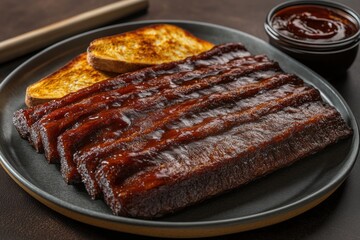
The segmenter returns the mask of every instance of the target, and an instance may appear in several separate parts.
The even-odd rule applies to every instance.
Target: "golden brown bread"
[[[89,44],[88,51],[88,62],[95,68],[99,70],[122,73],[135,70],[149,66],[183,59],[187,57],[201,53],[210,49],[214,46],[213,44],[198,38],[183,29],[173,25],[165,24],[157,24],[148,26],[132,31],[116,35],[96,39]]]
[[[195,37],[188,32],[176,26],[165,24],[147,26],[130,32],[97,39],[92,42],[88,48],[88,53],[83,53],[76,57],[60,69],[28,87],[26,93],[25,102],[27,106],[32,106],[65,96],[70,93],[121,73],[132,71],[151,65],[174,61],[183,59],[189,56],[196,55],[212,48],[213,44]]]
[[[95,83],[106,79],[115,75],[112,73],[106,73],[95,69],[88,64],[87,60],[86,53],[83,53],[73,59],[68,63],[55,72],[49,75],[27,87],[26,91],[25,102],[27,106],[32,106],[46,102],[55,99],[60,98],[70,93],[91,85]]]

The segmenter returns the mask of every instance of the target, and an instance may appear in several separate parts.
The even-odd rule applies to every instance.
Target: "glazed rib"
[[[165,87],[157,91],[148,91],[139,93],[135,90],[127,94],[119,94],[112,91],[108,94],[99,94],[74,105],[69,106],[70,110],[66,110],[61,112],[64,117],[58,118],[57,114],[60,110],[55,111],[39,121],[39,125],[35,123],[33,127],[37,126],[41,136],[41,140],[45,150],[45,156],[49,162],[57,162],[59,158],[57,150],[57,137],[63,132],[85,118],[93,115],[102,110],[106,110],[112,108],[125,108],[127,105],[134,109],[139,110],[146,108],[152,108],[162,104],[166,104],[182,97],[182,95],[189,95],[194,92],[211,87],[213,85],[231,81],[241,76],[257,71],[265,69],[279,69],[278,65],[272,62],[261,62],[248,66],[240,67],[226,71],[216,76],[190,80],[177,87]],[[142,97],[141,93],[146,96],[151,95],[148,97]]]
[[[14,113],[13,122],[21,137],[28,138],[30,133],[30,127],[41,118],[55,110],[68,105],[82,100],[96,93],[104,92],[124,86],[130,83],[142,82],[149,79],[178,72],[191,71],[206,66],[225,63],[232,59],[250,55],[242,44],[238,43],[227,43],[225,44],[219,45],[208,51],[196,56],[190,57],[180,61],[158,65],[142,69],[137,71],[119,75],[118,77],[112,78],[101,82],[77,92],[68,95],[61,99],[49,102],[35,107],[19,110]]]
[[[288,165],[299,159],[309,155],[342,138],[347,136],[351,133],[337,112],[330,108],[324,107],[318,102],[312,102],[296,108],[289,107],[278,113],[267,115],[255,121],[240,125],[222,134],[208,137],[203,140],[172,147],[172,148],[144,158],[133,166],[126,164],[111,171],[108,164],[103,164],[96,174],[104,194],[104,198],[115,214],[141,218],[152,218],[162,216],[178,210],[213,196],[237,187],[280,168]],[[114,179],[114,172],[119,175]]]
[[[104,109],[120,107],[130,99],[148,97],[164,89],[174,88],[187,82],[216,75],[222,74],[234,68],[242,66],[244,67],[258,63],[265,63],[270,61],[264,56],[248,56],[234,59],[225,64],[215,65],[188,72],[183,72],[175,73],[150,79],[145,82],[130,84],[120,88],[95,95],[78,102],[54,111],[46,115],[46,118],[43,118],[31,126],[30,137],[32,143],[37,151],[42,151],[43,146],[43,141],[49,141],[50,146],[46,146],[45,149],[52,149],[56,142],[51,143],[51,139],[56,139],[51,136],[52,131],[60,134],[65,129],[69,128],[75,122]],[[45,151],[45,155],[50,162],[56,161],[58,157],[55,150],[50,152]],[[47,137],[47,128],[52,129]],[[42,139],[42,134],[45,134],[45,140]],[[41,128],[43,132],[41,135]]]
[[[109,144],[109,139],[115,139],[123,136],[123,130],[126,130],[127,124],[131,123],[132,127],[129,131],[133,133],[140,132],[134,129],[132,125],[136,124],[136,119],[140,118],[145,115],[145,118],[148,119],[147,112],[162,108],[186,100],[192,99],[193,102],[200,101],[210,95],[220,91],[226,91],[226,87],[230,87],[235,88],[253,82],[253,91],[259,91],[261,86],[254,83],[262,78],[275,75],[279,69],[278,66],[270,63],[255,65],[251,68],[247,68],[244,72],[240,67],[235,71],[231,70],[223,75],[197,80],[192,85],[188,84],[182,87],[178,87],[176,92],[172,89],[156,94],[160,97],[156,96],[145,101],[141,100],[138,104],[135,102],[119,108],[101,112],[93,116],[88,120],[61,135],[58,140],[58,147],[61,158],[62,173],[67,182],[71,183],[80,178],[77,175],[73,161],[73,153],[78,149],[87,152],[89,147],[84,150],[80,149],[88,144],[93,145],[98,142],[96,139],[101,139],[100,143],[105,142]],[[281,82],[291,78],[290,76],[279,75],[277,81]],[[190,95],[183,95],[193,90],[197,90],[198,94]],[[110,132],[106,127],[112,124],[116,124],[119,128],[113,126]],[[212,86],[216,83],[222,83],[223,81],[224,85],[217,85],[215,89]],[[267,87],[270,88],[275,85],[270,82]],[[74,141],[81,142],[82,145],[74,144]],[[94,138],[88,137],[92,134],[97,134]],[[80,141],[83,139],[88,139],[88,142]],[[103,134],[100,133],[96,130],[103,130]],[[136,109],[136,114],[130,114]],[[95,154],[99,157],[99,151]],[[103,146],[96,148],[105,148]],[[210,103],[211,99],[206,102]],[[201,93],[198,92],[202,89]],[[181,90],[183,87],[184,91]],[[223,88],[218,87],[223,86]]]
[[[285,84],[302,84],[301,80],[291,75],[280,74],[257,83],[250,84],[225,92],[203,97],[199,99],[190,100],[148,115],[143,121],[133,124],[131,128],[121,134],[121,138],[114,140],[116,141],[102,143],[84,151],[86,154],[79,157],[75,155],[74,160],[76,162],[86,188],[89,194],[94,198],[99,197],[99,190],[97,186],[93,172],[95,171],[100,159],[107,158],[112,155],[122,151],[125,144],[140,140],[136,139],[150,133],[151,139],[155,137],[156,132],[163,132],[165,127],[184,116],[188,115],[192,115],[198,112],[206,113],[209,109],[218,107],[228,103],[238,103],[239,100],[253,97],[252,102],[241,104],[239,110],[244,110],[251,107],[254,107],[259,100],[266,101],[274,100],[274,95],[270,96],[263,93],[268,90],[279,87]],[[276,97],[286,97],[290,91],[298,92],[304,91],[304,87],[298,86],[299,87],[286,86],[288,87],[277,91],[283,93]],[[184,129],[176,129],[172,131],[177,131],[183,133]],[[230,113],[237,108],[227,110]],[[264,92],[254,98],[260,91]],[[170,139],[167,139],[168,143],[171,144]]]
[[[308,101],[321,99],[319,94],[315,89],[297,88],[294,94],[286,94],[283,98],[270,101],[251,108],[221,116],[211,117],[204,119],[201,123],[179,129],[157,129],[164,133],[157,138],[140,139],[141,143],[134,146],[131,142],[122,141],[122,145],[128,143],[130,147],[125,145],[121,151],[115,152],[114,157],[108,158],[108,156],[99,164],[106,165],[108,170],[114,171],[114,174],[105,174],[117,181],[123,172],[129,172],[129,169],[136,169],[141,171],[142,167],[146,167],[148,165],[141,166],[142,159],[155,157],[157,153],[165,150],[171,146],[181,145],[188,142],[197,141],[212,135],[226,131],[236,125],[240,125],[253,120],[271,112],[281,110],[284,106],[294,105]],[[98,197],[100,192],[96,180],[92,179],[93,175],[90,173],[97,169],[86,169],[86,166],[96,166],[93,161],[86,160],[89,162],[79,162],[78,168],[83,178],[83,181],[88,192],[92,197]],[[122,171],[123,167],[126,170]]]

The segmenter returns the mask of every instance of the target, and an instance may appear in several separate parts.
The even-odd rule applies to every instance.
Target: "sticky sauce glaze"
[[[272,27],[281,34],[295,39],[308,41],[311,42],[332,42],[342,40],[350,37],[358,31],[358,27],[354,23],[350,21],[350,17],[344,12],[343,14],[334,9],[312,5],[303,5],[299,6],[296,6],[285,8],[276,13],[272,19]]]

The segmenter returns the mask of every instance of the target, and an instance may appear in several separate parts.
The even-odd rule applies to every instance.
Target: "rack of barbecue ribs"
[[[252,56],[240,42],[219,45],[208,51],[180,61],[158,65],[119,75],[63,97],[41,105],[16,111],[13,120],[20,136],[28,140],[38,152],[43,152],[50,163],[60,163],[63,179],[70,184],[84,184],[87,191],[93,199],[102,198],[116,215],[140,218],[156,218],[174,212],[240,186],[317,152],[334,143],[351,135],[352,131],[334,108],[322,100],[319,91],[296,76],[282,72],[279,64],[262,55]]]

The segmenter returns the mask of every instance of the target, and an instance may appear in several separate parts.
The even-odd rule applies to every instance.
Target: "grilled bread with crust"
[[[91,85],[95,83],[117,75],[117,74],[131,71],[148,66],[165,62],[180,60],[189,56],[196,55],[212,48],[213,44],[197,38],[181,28],[171,25],[165,24],[148,26],[129,32],[121,34],[97,39],[92,42],[88,49],[88,53],[83,53],[76,57],[58,70],[35,83],[29,86],[26,91],[25,104],[30,107],[52,100],[60,98],[70,93]]]
[[[91,85],[95,83],[116,75],[117,74],[111,73],[106,73],[95,69],[88,64],[87,59],[86,53],[82,53],[73,59],[60,69],[38,81],[27,87],[26,91],[25,102],[27,106],[31,107],[51,100],[60,98],[70,93]]]
[[[176,26],[167,24],[160,24],[156,25],[152,25],[121,34],[96,39],[89,44],[88,51],[88,62],[96,69],[106,71],[121,73],[132,71],[149,66],[183,59],[190,56],[195,55],[208,50],[214,46],[213,44],[198,38],[185,30]]]

